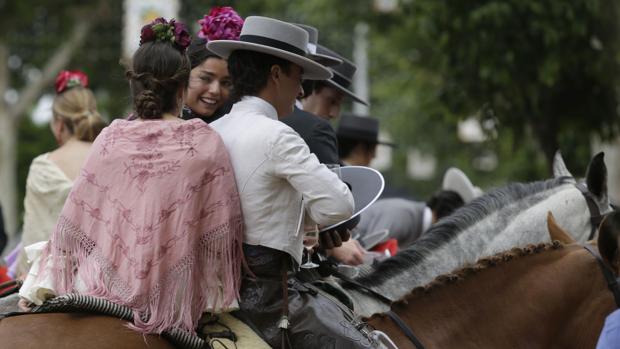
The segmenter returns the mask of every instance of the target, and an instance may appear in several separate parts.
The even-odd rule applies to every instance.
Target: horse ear
[[[569,244],[577,242],[569,234],[562,228],[558,225],[551,211],[549,211],[547,218],[547,225],[551,240],[552,241],[558,240],[564,244]]]
[[[560,150],[557,150],[554,156],[553,165],[553,172],[554,178],[565,177],[574,177],[567,168],[563,158]]]
[[[600,152],[592,158],[587,170],[586,177],[586,183],[589,191],[597,197],[599,198],[603,198],[607,197],[607,169],[604,160],[604,153]]]
[[[617,274],[620,270],[620,256],[619,252],[618,239],[620,235],[620,212],[612,211],[603,220],[600,226],[597,243],[600,254],[603,259]]]

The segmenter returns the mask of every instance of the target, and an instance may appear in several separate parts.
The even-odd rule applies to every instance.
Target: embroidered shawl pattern
[[[243,226],[240,203],[231,163],[222,141],[215,131],[198,119],[185,122],[116,120],[98,136],[65,205],[42,261],[50,260],[53,284],[59,294],[74,292],[100,297],[134,309],[134,328],[145,333],[158,333],[174,327],[193,332],[203,311],[221,312],[237,304],[240,281],[240,268],[243,258],[241,249]]]

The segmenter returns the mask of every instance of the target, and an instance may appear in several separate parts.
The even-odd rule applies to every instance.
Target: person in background
[[[208,41],[217,40],[238,40],[244,20],[230,7],[213,7],[207,15],[199,21],[201,27],[197,37],[193,38],[187,52],[191,65],[191,69],[187,93],[185,97],[182,117],[187,120],[195,118],[199,118],[208,123],[213,121],[228,113],[232,104],[229,100],[232,87],[227,61],[210,51],[206,47]]]
[[[98,112],[94,94],[88,87],[88,76],[79,71],[61,71],[56,78],[55,87],[56,95],[53,102],[52,109],[53,117],[49,125],[59,147],[55,150],[38,156],[31,162],[26,183],[26,192],[24,202],[24,218],[21,249],[17,259],[16,275],[20,276],[27,272],[30,267],[24,247],[42,241],[48,240],[55,226],[66,199],[90,151],[92,143],[104,127],[105,123]]]
[[[458,193],[450,190],[440,190],[431,196],[427,202],[420,202],[398,198],[391,198],[378,200],[365,211],[361,218],[359,223],[353,232],[359,234],[362,241],[365,236],[385,230],[388,232],[388,238],[397,239],[399,249],[406,248],[412,244],[433,224],[452,213],[465,203]]]
[[[3,252],[6,246],[7,242],[7,236],[4,225],[4,220],[3,213],[1,205],[0,206],[0,254]]]
[[[391,143],[379,140],[379,121],[371,117],[364,117],[351,114],[344,114],[341,119],[337,129],[339,155],[342,163],[346,165],[363,166],[369,166],[376,155],[376,147],[380,145],[395,146]]]

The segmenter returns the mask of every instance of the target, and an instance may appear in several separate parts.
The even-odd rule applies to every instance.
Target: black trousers
[[[284,252],[260,246],[244,245],[244,252],[249,268],[254,273],[255,278],[247,276],[243,278],[240,294],[240,310],[234,314],[255,330],[270,345],[275,348],[282,348],[282,335],[277,323],[282,316],[283,302],[282,277],[283,265],[288,266],[289,271],[288,282],[288,295],[289,325],[288,334],[292,347],[296,349],[313,348],[339,349],[370,348],[374,347],[351,323],[340,308],[334,304],[334,300],[317,293],[313,288],[305,286],[294,274],[292,264],[292,258]]]

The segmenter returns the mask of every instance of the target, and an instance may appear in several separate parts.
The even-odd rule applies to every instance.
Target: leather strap
[[[290,324],[288,316],[289,315],[288,300],[288,266],[287,259],[283,259],[281,271],[282,282],[281,286],[283,295],[282,312],[281,318],[278,322],[277,326],[281,331],[281,348],[284,349],[288,348],[291,349],[293,348],[291,344],[289,336],[288,331]]]
[[[613,273],[603,262],[602,258],[596,250],[589,245],[584,245],[584,248],[594,256],[602,270],[604,276],[608,286],[614,297],[615,302],[616,306],[620,308],[620,290],[619,286],[618,281]]]
[[[599,209],[598,205],[595,199],[592,194],[583,183],[579,183],[574,186],[581,192],[585,199],[590,213],[591,228],[591,232],[587,240],[593,239],[598,228],[604,217],[601,213]]]
[[[424,349],[424,347],[407,324],[394,312],[390,310],[386,313],[390,318],[401,330],[413,344],[417,349]]]
[[[381,294],[345,275],[341,273],[335,268],[333,266],[331,262],[327,261],[320,261],[320,273],[322,274],[327,271],[331,274],[339,278],[345,282],[353,285],[359,288],[380,300],[388,305],[391,305],[393,301]]]

